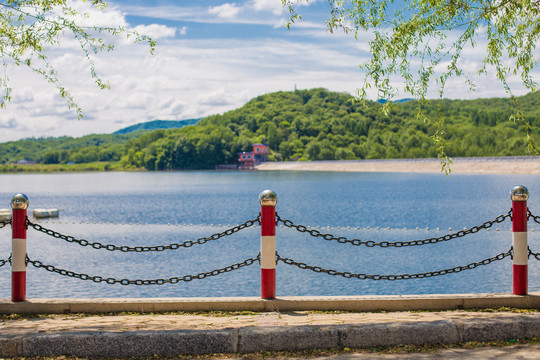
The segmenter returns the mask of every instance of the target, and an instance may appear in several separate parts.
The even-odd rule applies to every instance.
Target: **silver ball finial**
[[[21,194],[17,194],[12,197],[11,202],[12,209],[21,209],[26,210],[28,207],[29,202],[28,197],[24,194],[19,193]]]
[[[265,190],[259,195],[260,205],[263,206],[275,206],[277,203],[277,196],[273,191],[269,190]]]
[[[513,188],[511,192],[511,200],[514,201],[527,201],[528,199],[528,194],[529,196],[528,190],[525,186],[519,185]]]

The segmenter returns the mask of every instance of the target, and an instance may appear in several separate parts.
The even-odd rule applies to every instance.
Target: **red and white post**
[[[515,186],[511,192],[512,208],[512,212],[513,260],[513,295],[527,295],[528,291],[528,260],[527,217],[527,211],[528,189],[523,186]]]
[[[28,203],[29,203],[27,196],[23,194],[17,194],[11,199],[12,215],[12,300],[14,302],[26,301],[26,223]]]
[[[275,233],[276,229],[275,212],[275,208],[277,201],[277,196],[272,190],[265,190],[260,194],[259,199],[261,207],[261,294],[261,299],[274,299],[276,296],[276,238]]]

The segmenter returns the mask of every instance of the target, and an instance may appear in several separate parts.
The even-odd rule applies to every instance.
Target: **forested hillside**
[[[351,95],[332,92],[322,89],[279,92],[257,97],[241,108],[221,115],[211,116],[200,121],[197,126],[160,134],[156,142],[145,139],[134,139],[128,142],[128,163],[150,169],[188,169],[210,168],[217,164],[236,163],[238,151],[250,151],[252,143],[265,143],[271,146],[273,160],[325,160],[407,158],[424,158],[437,156],[431,137],[434,131],[433,125],[416,119],[417,103],[413,101],[395,104],[389,117],[381,114],[380,104],[372,103],[367,106],[352,101]],[[470,101],[431,101],[424,112],[432,119],[439,117],[445,120],[449,155],[454,157],[527,155],[525,131],[523,125],[508,120],[513,108],[511,99],[482,99]],[[534,129],[540,128],[540,92],[520,98],[520,103]]]
[[[35,161],[39,163],[48,164],[66,163],[69,162],[84,163],[96,161],[118,161],[123,154],[125,149],[125,144],[131,137],[141,135],[136,133],[127,135],[111,135],[107,134],[99,135],[89,135],[78,138],[69,137],[28,139],[3,143],[0,143],[0,164],[5,164],[25,159]]]
[[[240,151],[251,151],[251,143],[267,143],[271,149],[271,160],[321,160],[437,157],[432,138],[434,125],[417,119],[417,101],[395,103],[389,116],[384,116],[380,110],[381,104],[371,103],[366,106],[354,101],[350,95],[319,89],[278,92],[257,97],[238,109],[202,119],[195,125],[179,129],[161,130],[125,135],[94,135],[75,139],[69,138],[26,140],[0,144],[0,162],[5,163],[23,158],[43,163],[55,163],[99,161],[118,161],[122,168],[145,168],[151,170],[182,169],[207,169],[219,164],[236,164]],[[526,148],[526,133],[523,125],[508,120],[513,110],[512,100],[504,98],[493,98],[468,101],[454,100],[430,101],[424,110],[430,119],[443,118],[448,142],[448,154],[452,157],[530,155]],[[540,93],[536,92],[519,98],[519,103],[533,127],[533,136],[537,139],[540,127]]]

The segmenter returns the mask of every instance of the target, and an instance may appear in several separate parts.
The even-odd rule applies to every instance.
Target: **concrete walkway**
[[[232,312],[125,315],[80,315],[71,313],[45,316],[33,315],[26,317],[14,316],[12,321],[7,315],[0,325],[0,357],[18,357],[70,355],[84,357],[139,357],[157,354],[167,356],[183,354],[246,353],[262,351],[288,350],[361,348],[407,344],[452,344],[471,341],[486,341],[540,337],[540,306],[534,306],[535,311],[519,312],[501,311],[493,312],[454,310],[450,311],[413,311],[346,312],[301,310],[295,309],[254,312],[236,310]],[[66,300],[39,300],[31,302],[14,304],[8,301],[0,301],[0,313],[11,313],[7,309],[20,308],[16,313],[31,312],[32,307],[44,309],[47,304],[66,304]],[[366,354],[347,354],[329,358],[339,359],[385,358],[380,355]],[[525,297],[514,297],[528,303],[538,301],[538,293]],[[124,302],[130,304],[136,303],[135,299],[109,299],[113,303]],[[522,351],[536,353],[538,359],[538,346],[529,346]],[[79,304],[92,301],[72,300],[72,305],[78,302],[78,311],[85,311]],[[444,356],[460,356],[457,348]],[[95,306],[106,304],[107,299],[95,300]],[[292,309],[291,300],[279,300]],[[338,300],[334,299],[336,309],[340,307]],[[138,299],[147,304],[151,299]],[[489,351],[510,351],[504,348]],[[298,309],[302,300],[296,298]],[[345,299],[347,304],[353,299]],[[213,299],[220,302],[224,299]]]

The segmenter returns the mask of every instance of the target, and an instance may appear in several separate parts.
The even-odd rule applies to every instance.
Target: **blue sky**
[[[112,90],[99,90],[90,79],[88,66],[74,41],[67,38],[49,52],[52,62],[59,70],[59,76],[84,111],[85,120],[77,120],[75,114],[57,94],[52,86],[23,68],[9,68],[8,73],[13,90],[12,101],[6,110],[0,110],[0,142],[29,137],[70,135],[79,136],[91,133],[109,133],[133,124],[157,119],[178,120],[201,117],[221,113],[240,107],[252,98],[269,92],[320,87],[353,94],[362,84],[363,76],[357,66],[369,57],[368,34],[355,38],[339,33],[330,34],[326,30],[327,0],[311,0],[300,8],[304,19],[287,30],[285,26],[288,14],[279,0],[161,0],[153,1],[131,0],[113,0],[104,12],[89,11],[87,4],[76,3],[79,9],[89,12],[88,24],[105,25],[121,25],[149,35],[158,41],[157,53],[150,55],[146,46],[140,44],[134,45],[122,39],[112,39],[116,46],[116,51],[98,55],[95,59],[98,74],[111,83]],[[446,98],[469,98],[505,96],[502,86],[490,76],[479,79],[476,93],[470,93],[462,80],[451,81],[447,87]],[[476,50],[464,53],[464,60],[473,69],[478,67],[479,59]],[[437,92],[435,87],[429,97],[437,97]],[[511,83],[519,84],[519,79],[511,79]],[[376,99],[375,89],[369,98]]]

